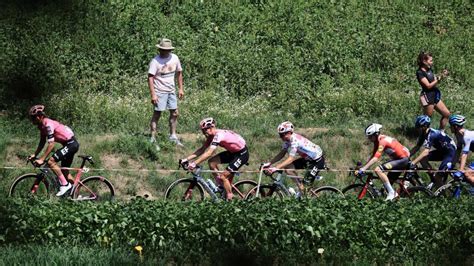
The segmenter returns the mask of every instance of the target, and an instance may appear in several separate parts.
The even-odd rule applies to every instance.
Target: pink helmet
[[[201,129],[205,129],[213,127],[216,125],[216,121],[211,117],[203,119],[200,123],[200,127]]]
[[[282,123],[278,126],[278,133],[280,134],[289,132],[293,132],[294,131],[294,127],[292,123],[288,121],[286,121]]]
[[[29,110],[29,115],[31,116],[44,115],[44,111],[45,107],[42,105],[36,105],[32,106]]]

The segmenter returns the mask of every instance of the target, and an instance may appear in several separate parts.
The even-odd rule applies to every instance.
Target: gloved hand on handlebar
[[[354,175],[357,176],[361,176],[366,172],[362,169],[357,169],[359,170],[355,170]]]
[[[265,169],[270,167],[271,165],[271,163],[270,162],[266,162],[261,164],[261,169]]]
[[[187,167],[189,171],[190,170],[191,171],[195,169],[196,168],[196,164],[193,162],[189,162]]]
[[[416,164],[413,164],[411,161],[409,164],[409,169],[412,170],[416,170],[417,168]]]

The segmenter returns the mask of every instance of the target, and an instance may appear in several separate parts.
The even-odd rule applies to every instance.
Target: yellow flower
[[[138,245],[137,246],[136,245],[134,249],[138,252],[141,253],[142,249],[143,250],[142,246]]]

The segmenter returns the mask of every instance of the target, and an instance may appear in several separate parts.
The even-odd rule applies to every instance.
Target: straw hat
[[[162,38],[158,44],[156,44],[157,49],[158,48],[164,50],[172,50],[175,48],[172,45],[172,44],[171,40],[164,38],[163,39]]]

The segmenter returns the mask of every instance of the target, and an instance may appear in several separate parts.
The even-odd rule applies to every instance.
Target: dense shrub
[[[274,261],[291,260],[300,262],[315,261],[324,258],[333,260],[360,259],[372,261],[383,261],[466,260],[472,253],[474,241],[472,226],[473,201],[469,199],[460,201],[448,200],[401,201],[390,204],[380,201],[328,200],[321,201],[271,201],[187,204],[175,202],[137,200],[126,203],[87,204],[68,201],[52,202],[2,200],[0,207],[1,220],[0,225],[0,242],[15,243],[73,244],[95,244],[107,247],[120,247],[142,245],[146,252],[154,252],[160,256],[198,262],[203,258],[223,252],[230,254],[251,254],[256,260],[271,257]],[[324,249],[323,257],[316,251],[320,248]]]
[[[194,121],[209,113],[209,109],[217,108],[224,118],[234,113],[231,106],[221,106],[222,99],[211,95],[237,99],[238,104],[247,105],[247,109],[281,110],[275,120],[290,118],[310,123],[321,123],[350,120],[354,118],[372,119],[376,117],[394,121],[410,120],[419,112],[417,98],[419,87],[415,79],[415,58],[420,49],[434,52],[437,69],[445,67],[451,71],[451,77],[441,85],[445,101],[452,110],[471,115],[473,100],[469,93],[474,85],[472,64],[473,54],[467,52],[473,45],[473,25],[472,6],[469,1],[461,2],[444,1],[440,2],[401,1],[396,3],[294,1],[143,1],[138,2],[73,0],[65,1],[41,1],[24,0],[1,4],[0,45],[2,49],[0,73],[0,109],[7,109],[11,118],[24,115],[26,107],[34,102],[47,103],[51,115],[68,121],[70,125],[87,129],[132,131],[146,128],[150,107],[146,78],[147,63],[156,52],[154,45],[161,36],[172,38],[184,65],[187,100],[182,103],[183,115],[181,126],[188,130],[194,127]],[[185,112],[194,105],[199,106],[197,112]]]

